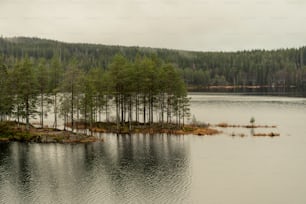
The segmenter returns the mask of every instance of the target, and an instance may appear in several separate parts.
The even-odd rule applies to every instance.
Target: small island
[[[0,79],[1,83],[0,116],[0,130],[1,141],[46,142],[94,142],[99,140],[92,135],[97,132],[121,134],[135,134],[139,133],[150,134],[167,134],[180,135],[184,134],[203,135],[214,135],[221,132],[206,125],[186,123],[190,118],[189,98],[187,96],[187,88],[175,65],[164,62],[155,55],[147,56],[137,56],[132,60],[118,53],[105,69],[92,67],[86,71],[81,66],[76,57],[65,63],[61,63],[56,55],[50,61],[42,60],[35,60],[27,56],[13,63],[3,58],[0,59],[1,71]],[[54,116],[52,128],[46,126],[44,121],[48,114]],[[34,127],[30,122],[34,118],[40,118]],[[64,130],[58,130],[59,118]]]
[[[214,126],[203,124],[190,120],[190,99],[187,95],[187,87],[177,65],[164,61],[155,54],[147,55],[136,55],[133,59],[121,54],[116,54],[106,67],[90,67],[84,68],[80,60],[74,57],[67,61],[61,61],[60,56],[55,54],[51,59],[37,59],[26,56],[17,60],[11,61],[7,58],[0,57],[0,122],[0,141],[44,142],[79,143],[102,141],[93,135],[95,133],[140,134],[205,135],[215,135],[221,133],[220,128],[235,127],[235,126],[222,123]],[[278,136],[278,133],[264,134],[260,133],[252,136]],[[33,126],[30,121],[34,118],[39,118],[38,126]],[[256,128],[254,124],[236,127]],[[49,120],[49,126],[45,126],[45,117]],[[64,127],[59,131],[58,124]],[[54,121],[50,127],[50,119]]]
[[[259,128],[263,129],[268,128],[276,128],[276,126],[260,125],[235,125],[224,123],[220,123],[215,125],[203,124],[187,124],[179,127],[175,124],[165,124],[155,123],[151,124],[137,123],[132,124],[133,129],[129,128],[131,124],[127,123],[121,124],[118,130],[116,122],[96,122],[89,127],[90,124],[75,121],[75,132],[71,132],[72,124],[70,123],[65,124],[65,128],[70,130],[63,130],[44,127],[44,128],[32,126],[31,124],[28,130],[26,123],[18,123],[14,121],[2,121],[0,124],[0,143],[13,141],[24,142],[47,143],[83,143],[102,142],[105,140],[93,135],[97,133],[126,134],[130,135],[141,134],[158,135],[162,134],[173,135],[186,135],[209,136],[225,133],[219,129],[234,128],[245,128],[250,129]],[[280,136],[280,133],[271,132],[267,133],[253,133],[252,136],[257,137],[267,136],[270,137]],[[230,136],[237,136],[244,137],[247,135],[240,133],[241,134],[231,133]]]
[[[131,130],[128,123],[122,124],[118,130],[117,128],[117,124],[109,122],[108,123],[102,122],[98,122],[100,123],[95,123],[93,127],[89,130],[93,133],[104,133],[127,134],[160,134],[183,135],[196,135],[200,136],[220,134],[222,132],[212,128],[206,124],[186,124],[183,126],[179,126],[179,127],[175,124],[164,124],[156,123],[150,124],[136,123],[132,124],[133,128]],[[76,125],[78,128],[78,130],[82,130],[86,129],[86,125],[83,123],[77,122]],[[71,127],[71,124],[67,124],[67,126]]]
[[[103,142],[104,140],[97,137],[92,136],[92,133],[105,133],[128,134],[161,134],[184,135],[188,134],[191,135],[196,135],[200,136],[220,134],[220,131],[204,126],[187,125],[179,129],[173,124],[166,127],[161,127],[160,125],[156,124],[150,127],[144,128],[142,125],[138,126],[131,131],[128,130],[128,126],[122,126],[118,133],[116,127],[116,123],[97,123],[94,128],[90,129],[91,135],[79,133],[72,132],[67,130],[62,130],[51,128],[38,128],[31,125],[28,131],[26,128],[26,124],[22,123],[18,123],[14,121],[7,121],[3,122],[0,122],[0,142],[8,142],[12,141],[25,142],[48,143],[84,143],[99,142]],[[84,124],[78,123],[77,124],[79,132],[83,132],[81,131],[84,130]],[[67,126],[71,126],[68,123]]]

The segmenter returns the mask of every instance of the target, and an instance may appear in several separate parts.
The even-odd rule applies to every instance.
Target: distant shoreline
[[[306,97],[306,92],[301,90],[299,90],[295,87],[288,87],[280,86],[272,87],[267,85],[263,86],[256,85],[252,86],[230,85],[222,86],[188,86],[187,89],[188,93],[193,92],[198,93],[196,92],[213,93],[234,93],[250,95],[262,95],[281,96],[302,97]]]

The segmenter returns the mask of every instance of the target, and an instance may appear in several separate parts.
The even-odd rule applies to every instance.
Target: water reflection
[[[189,158],[189,144],[187,138],[162,135],[158,136],[140,135],[126,136],[105,135],[107,142],[94,144],[67,145],[55,144],[21,144],[17,143],[1,144],[0,165],[0,203],[98,203],[147,202],[184,201],[188,198],[190,181]]]
[[[261,204],[279,203],[283,204],[292,203],[302,204],[306,203],[305,191],[306,187],[306,162],[305,111],[306,100],[301,98],[269,97],[257,97],[251,96],[245,97],[226,95],[192,95],[191,109],[192,113],[198,120],[215,124],[226,121],[230,124],[249,124],[251,116],[256,119],[256,124],[267,125],[277,125],[277,129],[254,129],[255,133],[279,132],[282,136],[273,138],[267,137],[253,137],[250,129],[226,128],[223,134],[212,137],[151,135],[118,136],[109,134],[100,136],[106,139],[104,143],[82,145],[40,144],[0,144],[0,203],[223,203],[234,204],[238,203]],[[237,135],[244,133],[245,137],[229,137],[233,132]],[[220,102],[211,102],[213,99]]]

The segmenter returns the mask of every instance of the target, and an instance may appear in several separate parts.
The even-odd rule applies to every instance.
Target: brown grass
[[[226,128],[230,127],[230,125],[226,123],[220,123],[216,125],[217,127]]]
[[[210,128],[208,128],[208,125],[186,125],[178,127],[177,125],[173,124],[166,124],[162,125],[157,123],[151,124],[153,125],[133,124],[132,130],[129,130],[128,124],[123,125],[118,131],[115,123],[100,123],[98,124],[94,124],[94,126],[91,130],[94,132],[105,133],[110,133],[131,134],[137,133],[148,134],[163,134],[184,135],[190,134],[195,135],[215,135],[220,133],[220,131]],[[99,126],[101,127],[96,127]]]
[[[193,133],[195,135],[202,136],[207,135],[209,136],[214,135],[222,133],[221,132],[217,130],[209,128],[200,128],[196,129]]]

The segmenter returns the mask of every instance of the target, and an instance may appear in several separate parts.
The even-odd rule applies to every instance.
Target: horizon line
[[[136,48],[140,48],[153,49],[157,50],[158,49],[163,50],[163,49],[171,51],[178,51],[199,53],[235,53],[244,52],[265,51],[270,52],[282,50],[299,49],[306,47],[306,45],[302,45],[297,47],[291,46],[293,47],[282,47],[269,49],[261,48],[244,49],[238,50],[231,50],[233,51],[225,50],[198,50],[178,49],[174,48],[158,47],[143,46],[137,45],[124,45],[116,44],[118,45],[112,44],[95,43],[89,42],[71,42],[67,41],[41,37],[35,36],[16,36],[8,37],[1,34],[0,38],[4,39],[17,38],[22,38],[35,39],[51,41],[59,43],[68,44],[85,44],[90,45],[111,46],[115,47]]]

